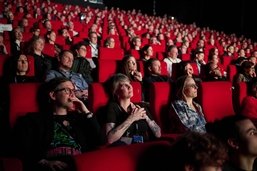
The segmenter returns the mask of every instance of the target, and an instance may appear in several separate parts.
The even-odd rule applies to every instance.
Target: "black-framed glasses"
[[[69,95],[72,94],[74,94],[76,90],[75,89],[67,88],[60,88],[62,89],[57,89],[53,92],[58,92],[62,91]]]

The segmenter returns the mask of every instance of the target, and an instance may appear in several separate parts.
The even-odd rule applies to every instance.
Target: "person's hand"
[[[136,106],[133,108],[129,117],[129,120],[130,118],[133,122],[136,121],[143,119],[146,119],[147,114],[146,116],[146,110],[143,108],[137,105],[138,106]]]
[[[47,160],[43,159],[39,161],[39,164],[46,167],[51,169],[51,171],[63,170],[69,166],[64,162],[56,160],[52,161]]]
[[[134,71],[133,75],[136,80],[138,81],[142,81],[142,76],[141,72],[137,71]]]
[[[70,97],[70,99],[73,103],[73,105],[71,109],[72,110],[73,110],[84,113],[89,113],[89,111],[87,107],[85,105],[78,97],[74,96],[72,97]]]

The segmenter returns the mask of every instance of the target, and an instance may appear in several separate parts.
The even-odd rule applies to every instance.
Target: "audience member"
[[[241,114],[249,118],[253,119],[257,121],[257,79],[255,79],[250,82],[248,88],[249,86],[249,95],[243,99],[242,106],[241,105],[242,110]]]
[[[137,63],[136,59],[132,56],[125,56],[122,60],[122,73],[126,75],[130,80],[131,81],[140,81],[141,83],[142,79],[142,75],[140,71],[138,71]]]
[[[178,58],[178,50],[176,46],[174,45],[170,46],[167,49],[167,57],[164,58],[164,62],[166,62],[167,66],[167,70],[170,77],[172,76],[172,64],[176,63],[180,63],[181,61],[182,60]]]
[[[177,79],[176,85],[177,97],[178,99],[174,101],[171,105],[170,116],[170,128],[172,132],[179,133],[183,133],[187,131],[199,132],[202,133],[206,131],[205,126],[206,123],[202,109],[202,107],[197,103],[192,100],[197,97],[197,91],[198,87],[195,82],[193,78],[189,76],[183,76]]]
[[[29,63],[26,55],[22,54],[20,54],[14,61],[14,65],[12,66],[12,70],[10,75],[9,76],[9,82],[12,83],[19,83],[34,82],[36,81],[34,76],[28,76],[27,73],[28,73],[30,68],[29,67]]]
[[[144,95],[145,101],[149,101],[149,95],[151,94],[150,89],[151,83],[156,82],[172,82],[172,79],[170,78],[166,75],[162,75],[161,72],[161,65],[160,61],[156,58],[152,58],[147,61],[146,66],[147,71],[143,79],[143,85]]]
[[[36,38],[32,44],[32,53],[34,58],[35,74],[36,79],[43,82],[46,72],[53,68],[53,61],[47,56],[43,54],[43,51],[45,42],[43,38]]]
[[[0,55],[8,55],[8,52],[6,46],[4,42],[4,38],[2,33],[0,33]]]
[[[253,171],[257,170],[256,166],[254,163],[257,156],[257,132],[255,126],[251,120],[241,115],[236,115],[232,116],[229,116],[217,121],[213,123],[208,123],[206,126],[207,132],[211,133],[221,140],[228,148],[229,160],[224,166],[223,171],[238,171],[249,170]]]
[[[252,62],[248,61],[245,61],[241,64],[239,72],[234,76],[234,80],[233,81],[234,85],[240,83],[240,82],[244,82],[249,83],[252,79],[256,77],[256,75],[254,65]]]
[[[77,73],[81,74],[88,84],[89,83],[94,82],[91,74],[92,70],[90,63],[86,57],[87,49],[85,45],[81,43],[77,45],[76,44],[75,50],[76,56],[73,62],[72,71]]]
[[[183,135],[176,140],[171,148],[171,162],[172,160],[171,168],[172,170],[181,171],[221,171],[223,164],[227,158],[227,150],[221,141],[216,138],[210,134],[203,134],[192,132],[190,132]]]
[[[92,112],[90,112],[83,102],[78,99],[75,95],[75,87],[69,79],[65,78],[54,78],[45,85],[44,95],[47,96],[50,107],[45,106],[48,110],[41,113],[35,113],[29,114],[18,120],[14,129],[15,140],[14,142],[17,149],[18,156],[22,159],[25,171],[33,171],[37,170],[41,171],[66,170],[74,170],[74,168],[70,168],[71,158],[69,157],[88,151],[96,149],[102,142],[101,131],[98,123]]]
[[[109,144],[118,145],[124,144],[139,143],[145,142],[151,140],[155,137],[161,137],[161,132],[160,128],[153,119],[146,107],[135,104],[131,102],[131,98],[133,95],[133,88],[130,83],[130,81],[128,77],[122,74],[117,74],[110,78],[111,89],[113,97],[113,101],[109,103],[107,109],[106,126],[106,130],[107,140]]]
[[[70,51],[66,50],[61,53],[59,58],[58,59],[58,63],[59,65],[57,69],[55,70],[50,70],[47,72],[45,81],[49,81],[54,78],[59,77],[64,77],[70,79],[73,83],[76,89],[75,94],[77,97],[85,102],[87,100],[88,96],[88,85],[87,83],[81,74],[73,72],[71,69],[73,64],[74,58],[73,53]]]

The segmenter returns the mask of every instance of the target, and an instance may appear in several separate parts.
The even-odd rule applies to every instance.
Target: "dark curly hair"
[[[171,152],[172,156],[173,170],[180,171],[184,170],[185,166],[190,166],[194,168],[194,170],[201,170],[199,169],[203,167],[210,166],[221,167],[223,164],[227,159],[227,150],[223,143],[216,138],[210,134],[204,133],[206,134],[202,134],[194,132],[190,132],[185,134],[181,137],[173,144]]]

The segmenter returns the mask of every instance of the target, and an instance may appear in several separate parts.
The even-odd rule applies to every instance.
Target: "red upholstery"
[[[161,61],[161,74],[167,76],[168,76],[167,65],[167,63],[163,61]]]
[[[222,56],[221,59],[223,60],[221,60],[225,70],[227,69],[227,66],[231,64],[232,58],[233,57],[227,56]]]
[[[200,84],[201,90],[199,94],[200,99],[203,110],[203,112],[207,121],[207,122],[211,122],[217,119],[220,119],[226,116],[232,115],[236,114],[235,113],[233,109],[232,98],[232,86],[231,82],[223,81],[219,81],[215,82],[203,82]]]
[[[10,158],[2,157],[0,159],[0,170],[3,171],[22,171],[22,162],[18,159],[14,158]]]
[[[140,58],[140,52],[138,50],[132,49],[131,49],[129,53],[137,60],[141,59]]]
[[[199,71],[196,63],[194,62],[189,63],[192,65],[194,71],[194,75],[199,76]]]
[[[190,54],[182,54],[181,56],[181,60],[184,61],[189,61],[191,57],[190,58]]]
[[[35,72],[34,57],[32,56],[27,56],[28,63],[29,67],[29,72],[28,70],[27,76],[35,76]]]
[[[95,113],[100,108],[106,105],[108,101],[108,97],[107,93],[106,93],[103,85],[101,84],[103,83],[93,83],[89,85],[89,107],[91,111]]]
[[[9,85],[10,97],[9,116],[9,118],[10,126],[13,127],[15,123],[17,118],[24,115],[29,112],[36,112],[38,111],[37,96],[37,91],[39,87],[40,84],[38,83],[17,83],[15,84],[11,84]]]
[[[110,76],[114,74],[118,71],[117,62],[118,61],[112,60],[99,60],[98,66],[97,70],[98,68],[97,76],[98,74],[98,82],[105,82]]]
[[[89,87],[89,107],[92,112],[96,112],[102,107],[106,106],[106,105],[108,102],[109,98],[107,93],[104,88],[104,85],[101,83],[91,83]],[[132,102],[141,102],[142,98],[142,93],[141,84],[138,82],[131,82],[131,83],[133,87],[133,94],[134,94],[132,98],[131,99]]]
[[[2,77],[4,73],[5,64],[7,61],[9,57],[10,56],[4,55],[0,55],[0,77]]]
[[[164,133],[166,129],[166,125],[165,121],[167,121],[168,113],[172,96],[172,88],[171,83],[165,82],[155,82],[151,84],[150,89],[151,94],[150,95],[150,101],[151,107],[150,105],[151,112],[154,118],[157,123],[161,128]]]
[[[101,47],[99,49],[99,60],[120,60],[124,57],[124,53],[123,49],[117,48],[113,49]]]
[[[227,70],[228,73],[227,74],[228,80],[232,82],[235,75],[236,75],[237,71],[237,69],[235,65],[228,65]]]
[[[248,94],[247,90],[247,86],[246,82],[241,82],[235,86],[234,94],[233,95],[233,99],[234,109],[236,112],[240,112],[240,108],[242,104],[243,100],[247,95]]]
[[[53,44],[47,43],[46,43],[43,50],[43,54],[44,54],[50,57],[55,57],[55,48]]]
[[[109,148],[92,152],[85,153],[81,155],[74,156],[77,171],[135,171],[139,169],[139,165],[142,170],[148,170],[141,167],[146,168],[151,167],[151,169],[157,170],[166,167],[162,163],[166,162],[165,158],[168,158],[168,150],[171,145],[166,141],[158,141],[160,142],[155,142],[139,144],[135,144],[127,146],[122,146],[113,148]],[[153,163],[149,162],[150,161],[154,161]]]

